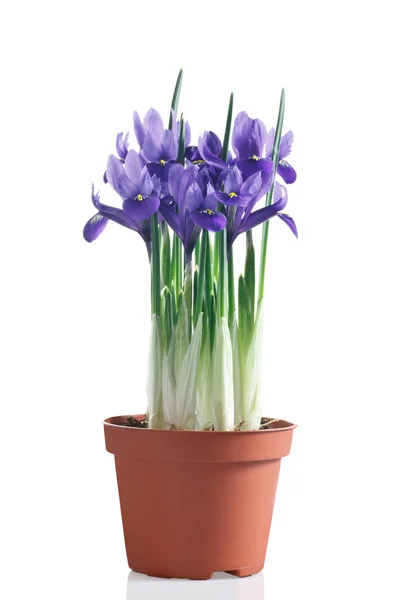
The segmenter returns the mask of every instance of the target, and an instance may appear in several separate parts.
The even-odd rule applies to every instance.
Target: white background
[[[399,156],[398,29],[395,2],[344,1],[328,2],[124,2],[47,2],[9,2],[1,14],[1,301],[1,533],[3,598],[122,599],[201,597],[268,599],[398,598],[399,526],[398,508],[399,298]],[[142,114],[152,105],[166,117],[176,75],[181,66],[186,70],[180,106],[191,124],[194,138],[208,128],[222,135],[229,92],[235,91],[236,108],[263,119],[269,128],[275,124],[281,86],[288,92],[285,128],[295,130],[295,146],[290,160],[298,171],[298,181],[289,191],[289,211],[300,229],[298,242],[281,222],[271,223],[267,283],[267,321],[265,345],[265,414],[286,417],[298,423],[291,455],[283,462],[265,573],[243,581],[230,578],[205,583],[163,582],[130,575],[125,558],[113,461],[104,448],[102,418],[145,409],[145,375],[149,322],[149,281],[144,246],[137,235],[111,223],[98,241],[89,246],[82,239],[82,226],[94,212],[89,199],[92,179],[98,187],[117,131],[131,128],[133,108]]]

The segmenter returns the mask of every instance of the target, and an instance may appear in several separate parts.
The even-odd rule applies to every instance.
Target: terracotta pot
[[[121,423],[126,422],[127,416],[108,418],[104,423],[107,450],[115,455],[116,468],[126,548],[129,567],[134,571],[153,576],[169,578],[209,579],[216,571],[224,571],[242,577],[262,571],[264,564],[280,467],[281,458],[289,454],[295,425],[286,421],[276,421],[269,430],[228,432],[164,430],[123,427]]]

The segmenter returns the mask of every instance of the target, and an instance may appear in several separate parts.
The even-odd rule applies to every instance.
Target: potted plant
[[[129,135],[117,134],[116,155],[109,156],[104,181],[113,188],[123,205],[118,208],[104,205],[93,186],[92,200],[97,212],[84,227],[84,238],[90,243],[98,237],[110,220],[138,232],[145,242],[151,269],[151,331],[148,379],[148,414],[124,415],[104,420],[106,448],[115,458],[128,563],[132,570],[156,576],[207,579],[216,571],[225,571],[243,577],[260,571],[264,564],[281,458],[289,454],[295,424],[283,420],[263,417],[261,405],[262,344],[264,283],[269,221],[277,216],[298,236],[294,220],[284,212],[287,202],[286,185],[294,182],[297,174],[286,160],[294,138],[291,131],[282,136],[285,96],[282,90],[276,129],[267,130],[263,122],[240,112],[234,120],[231,137],[233,98],[231,94],[223,141],[213,132],[207,131],[191,146],[189,124],[176,116],[182,81],[182,70],[176,82],[167,129],[157,111],[150,108],[143,120],[134,112],[134,130],[139,150],[129,148]],[[246,237],[246,253],[243,274],[234,279],[234,242],[243,233]],[[256,259],[251,230],[261,224],[263,228],[256,290]]]

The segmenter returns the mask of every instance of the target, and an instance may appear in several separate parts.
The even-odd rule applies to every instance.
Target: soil
[[[120,425],[125,426],[136,428],[148,428],[148,420],[146,415],[142,420],[137,419],[133,417],[128,417],[126,422]],[[273,419],[262,417],[260,424],[260,429],[270,429],[272,424],[278,419]],[[243,423],[239,423],[235,428],[238,432],[242,427]],[[206,430],[214,430],[213,426]]]

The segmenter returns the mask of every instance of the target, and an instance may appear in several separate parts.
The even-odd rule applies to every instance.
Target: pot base
[[[194,571],[188,574],[187,572],[183,574],[179,572],[164,572],[156,571],[150,568],[140,567],[134,566],[130,563],[128,563],[131,570],[137,573],[143,574],[152,577],[167,579],[173,578],[195,580],[208,580],[212,578],[215,572],[207,571]],[[264,565],[256,565],[258,566],[245,567],[237,569],[224,571],[227,573],[240,578],[248,577],[261,571],[262,571]]]

